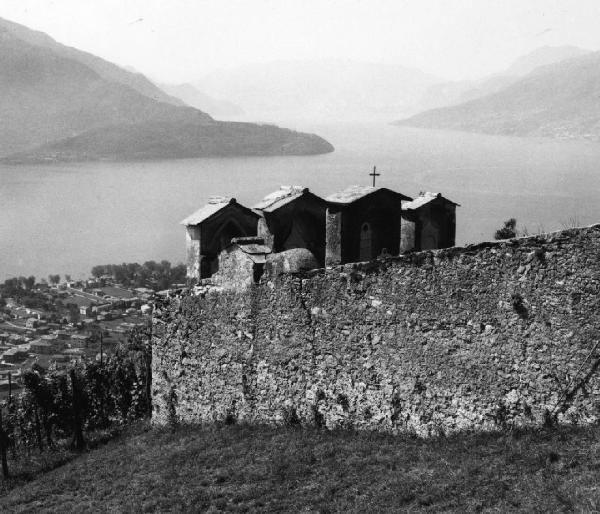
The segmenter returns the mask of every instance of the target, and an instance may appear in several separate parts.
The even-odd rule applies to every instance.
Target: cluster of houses
[[[186,229],[187,279],[203,284],[212,284],[225,288],[244,288],[259,281],[263,276],[375,259],[407,252],[450,247],[455,244],[457,204],[438,193],[421,193],[416,199],[386,188],[365,186],[354,186],[322,199],[303,186],[283,186],[251,207],[241,205],[234,198],[220,197],[210,198],[207,204],[182,221]]]
[[[128,289],[112,283],[109,277],[99,280],[67,282],[50,287],[46,284],[37,284],[34,288],[35,295],[61,307],[62,315],[57,318],[56,312],[47,312],[39,308],[33,309],[20,304],[13,298],[4,298],[4,307],[0,313],[0,393],[10,387],[19,387],[19,379],[23,371],[35,365],[45,368],[61,369],[85,357],[94,358],[101,352],[109,353],[119,341],[125,339],[132,328],[143,325],[145,316],[151,314],[153,301],[158,297],[169,292],[156,293],[148,288]]]

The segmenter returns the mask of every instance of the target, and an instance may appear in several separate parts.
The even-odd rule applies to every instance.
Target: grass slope
[[[210,511],[245,511],[302,512],[493,511],[554,512],[575,510],[588,512],[600,510],[600,428],[564,428],[554,431],[502,434],[463,435],[445,439],[423,440],[372,433],[328,432],[305,429],[233,426],[203,428],[181,427],[174,433],[158,430],[141,431],[114,441],[11,491],[0,499],[0,512],[76,512]]]

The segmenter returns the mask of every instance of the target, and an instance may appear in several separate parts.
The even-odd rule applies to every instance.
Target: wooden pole
[[[9,471],[7,461],[7,449],[9,441],[8,436],[3,426],[2,414],[2,410],[0,407],[0,455],[3,475],[4,479],[9,479]]]
[[[85,449],[85,442],[83,436],[81,413],[81,406],[79,386],[75,372],[72,368],[69,373],[72,385],[73,397],[73,418],[74,422],[73,429],[73,435],[72,446],[79,451]]]

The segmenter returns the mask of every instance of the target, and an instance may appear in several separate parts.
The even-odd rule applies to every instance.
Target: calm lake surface
[[[375,164],[382,174],[377,184],[413,196],[422,191],[439,191],[462,206],[457,209],[457,245],[491,239],[504,220],[515,216],[519,226],[532,233],[600,222],[600,143],[500,137],[394,127],[384,124],[302,125],[286,122],[282,126],[315,132],[329,140],[337,150],[322,156],[177,160],[133,163],[103,163],[33,166],[0,166],[0,279],[20,275],[46,276],[50,273],[70,274],[74,277],[87,276],[92,266],[98,264],[167,259],[174,263],[183,262],[185,246],[184,229],[178,222],[206,202],[207,198],[217,194],[234,196],[242,203],[251,205],[282,184],[303,184],[317,194],[326,195],[352,184],[370,184],[369,172]]]

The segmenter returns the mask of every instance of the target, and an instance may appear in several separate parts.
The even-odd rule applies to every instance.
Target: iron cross
[[[368,175],[373,177],[373,187],[375,187],[376,179],[376,177],[380,176],[380,173],[377,173],[376,170],[376,166],[373,167],[373,172]]]

